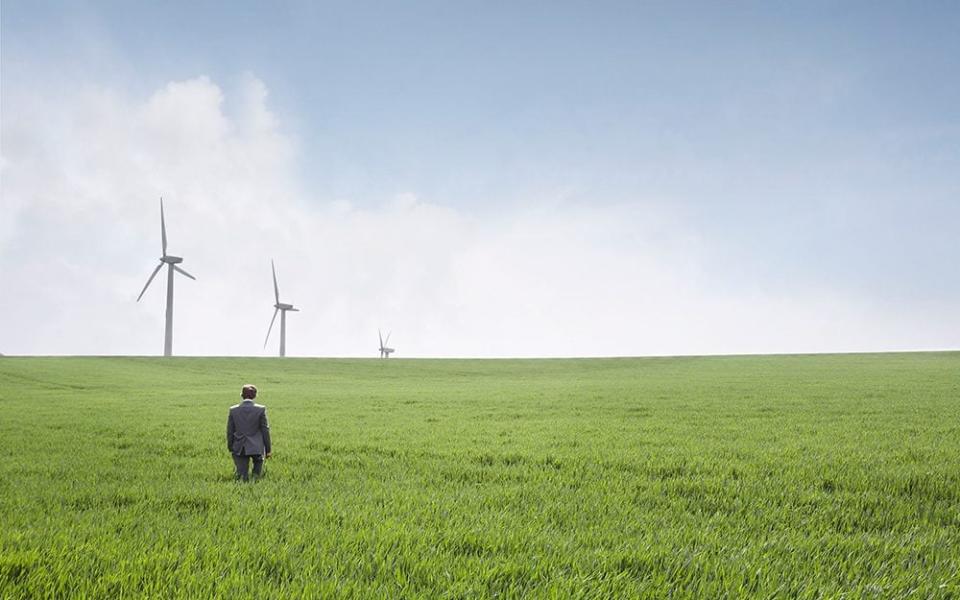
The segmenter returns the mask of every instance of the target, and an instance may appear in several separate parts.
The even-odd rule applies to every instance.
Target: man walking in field
[[[253,402],[257,394],[256,386],[248,384],[242,387],[242,403],[230,407],[228,417],[226,435],[228,450],[232,453],[236,469],[236,479],[248,480],[249,464],[252,459],[254,478],[259,478],[262,472],[264,458],[271,457],[271,444],[269,426],[266,414],[266,407]]]

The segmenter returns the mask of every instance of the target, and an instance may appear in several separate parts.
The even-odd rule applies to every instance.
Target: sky
[[[274,355],[278,331],[263,346],[274,305],[270,261],[276,262],[281,300],[302,309],[288,316],[288,356],[377,356],[377,330],[390,331],[396,357],[624,356],[960,349],[960,4],[953,2],[375,2],[56,2],[4,0],[0,9],[0,352],[6,354],[156,355],[163,349],[165,279],[159,278],[136,300],[160,255],[159,198],[164,197],[169,250],[197,280],[175,280],[174,353],[185,355]]]

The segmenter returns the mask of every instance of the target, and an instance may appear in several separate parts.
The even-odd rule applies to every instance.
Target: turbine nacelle
[[[274,305],[276,309],[283,310],[287,310],[298,311],[298,309],[295,309],[292,304],[278,303]]]
[[[166,255],[161,257],[160,256],[160,261],[165,263],[172,264],[183,263],[183,259],[184,258],[170,255]]]

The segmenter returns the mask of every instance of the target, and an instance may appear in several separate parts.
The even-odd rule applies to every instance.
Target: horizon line
[[[398,360],[403,361],[426,360],[566,360],[652,359],[677,358],[772,357],[837,356],[866,355],[912,354],[960,353],[960,347],[932,349],[827,351],[795,352],[777,352],[693,354],[606,355],[582,356],[423,356],[395,357],[388,359],[367,355],[317,356],[306,355],[302,356],[224,355],[183,355],[165,356],[158,354],[141,355],[133,354],[0,354],[0,358],[141,358],[174,359],[178,358],[199,359],[207,358],[214,359],[228,358],[243,359],[271,359],[332,360]]]

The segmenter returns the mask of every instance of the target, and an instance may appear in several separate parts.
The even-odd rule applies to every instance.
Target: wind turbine
[[[274,263],[271,259],[271,265],[273,276],[273,282],[275,294],[275,310],[265,339],[264,348],[266,348],[272,328],[278,312],[281,313],[280,340],[279,357],[285,357],[286,330],[285,328],[286,322],[286,311],[299,312],[299,309],[295,308],[292,304],[281,303],[279,299],[279,293]]]
[[[395,352],[395,349],[386,346],[385,344],[389,342],[391,332],[389,332],[385,343],[381,332],[378,328],[378,334],[380,342],[380,346],[379,348],[380,354],[380,358],[389,358],[391,353]]]
[[[196,278],[177,265],[183,261],[183,258],[167,254],[167,243],[162,196],[160,200],[161,217],[162,255],[158,264],[147,281],[137,300],[138,303],[147,289],[164,264],[168,266],[167,281],[166,310],[165,325],[164,356],[172,356],[173,316],[173,302],[174,270],[196,281]]]

